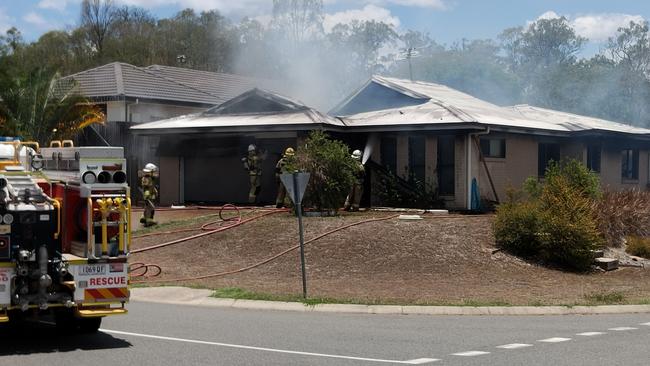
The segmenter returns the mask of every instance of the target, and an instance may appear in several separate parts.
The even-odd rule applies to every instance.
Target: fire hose
[[[244,272],[259,267],[275,260],[300,247],[301,245],[297,244],[285,250],[254,264],[248,266],[233,270],[216,273],[205,275],[181,278],[164,279],[145,281],[131,281],[134,283],[150,283],[173,282],[196,280],[218,277]],[[304,242],[305,246],[322,238],[333,233],[355,226],[367,223],[390,220],[399,216],[398,214],[382,217],[363,220],[336,228],[333,229],[320,234]],[[272,211],[272,212],[257,216],[253,218],[249,219],[249,221],[276,212]],[[235,225],[230,225],[225,228],[233,227]],[[183,241],[191,239],[185,237]],[[202,236],[207,233],[202,233]]]

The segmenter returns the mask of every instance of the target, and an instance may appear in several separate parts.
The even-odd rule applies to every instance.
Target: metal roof
[[[600,131],[644,135],[650,134],[650,130],[599,119],[534,107],[526,106],[502,107],[488,102],[440,84],[377,76],[373,76],[364,86],[341,103],[334,111],[343,110],[348,103],[355,103],[355,98],[372,83],[421,101],[417,104],[410,103],[401,107],[369,111],[340,117],[347,126],[363,128],[381,128],[401,126],[430,126],[434,128],[438,125],[488,125],[496,128],[532,131],[543,131],[568,135],[580,131]]]
[[[323,126],[343,126],[342,121],[324,114],[299,102],[269,91],[258,89],[253,89],[221,105],[200,113],[140,124],[130,128],[137,133],[203,133],[212,131],[219,132],[235,130],[239,131],[290,130]],[[258,104],[260,99],[268,102],[268,110],[259,110],[253,113],[235,112],[228,112],[232,110],[245,110],[246,104],[252,102]],[[239,104],[242,108],[236,108]]]
[[[120,62],[114,62],[64,77],[61,81],[61,85],[73,86],[78,89],[79,93],[89,98],[124,97],[199,104],[204,105],[214,105],[222,103],[231,97],[253,87],[256,82],[252,79],[240,76],[156,65],[143,68]]]

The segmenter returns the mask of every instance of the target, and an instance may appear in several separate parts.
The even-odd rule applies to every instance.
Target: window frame
[[[601,173],[602,157],[602,146],[598,144],[591,144],[587,146],[587,159],[586,164],[587,168],[593,172],[597,173]],[[592,161],[596,156],[592,154],[597,151],[597,165]]]
[[[623,181],[639,181],[639,149],[633,148],[627,148],[621,150],[621,177]],[[632,169],[626,168],[626,165],[629,165],[630,157],[632,161]],[[625,173],[632,173],[628,175]]]
[[[542,178],[546,176],[545,175],[548,165],[551,160],[559,163],[561,158],[560,144],[555,142],[538,142],[538,177]],[[552,147],[553,149],[557,149],[557,160],[553,157],[549,157],[549,155],[556,155],[554,154],[549,154],[549,147]],[[544,159],[540,156],[542,151],[544,148]],[[543,167],[542,164],[542,160],[543,162]]]
[[[499,159],[505,159],[507,155],[507,144],[505,138],[480,138],[479,143],[482,154],[484,158]],[[492,154],[492,143],[496,141],[499,142],[499,147],[501,154]]]

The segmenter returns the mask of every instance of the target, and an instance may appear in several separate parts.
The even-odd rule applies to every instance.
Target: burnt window
[[[638,149],[626,149],[622,151],[622,178],[634,180],[638,179],[639,153]]]
[[[551,161],[558,162],[560,161],[560,148],[559,144],[551,143],[539,143],[538,150],[538,176],[543,177],[549,164]]]
[[[455,195],[455,136],[439,136],[437,146],[437,166],[439,190],[440,195]]]
[[[388,170],[393,173],[397,173],[397,148],[396,137],[386,136],[381,138],[380,145],[380,151],[381,165],[385,167]]]
[[[495,158],[506,158],[506,139],[482,138],[480,140],[481,152],[484,157]]]
[[[409,140],[409,169],[410,173],[409,178],[411,181],[423,183],[425,180],[425,173],[426,169],[425,160],[425,140],[424,136],[410,136],[408,142]]]
[[[594,172],[600,173],[601,165],[601,146],[597,145],[589,145],[587,148],[587,168]]]

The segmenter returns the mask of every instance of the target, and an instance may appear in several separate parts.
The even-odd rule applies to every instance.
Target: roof
[[[531,131],[544,131],[552,133],[569,134],[573,132],[592,130],[646,135],[650,134],[650,130],[599,119],[528,106],[502,107],[440,84],[377,76],[373,76],[367,83],[340,104],[330,113],[340,115],[346,126],[361,128],[377,128],[417,126],[428,127],[439,125],[453,125],[459,127],[484,126],[492,126],[498,129],[511,129]],[[378,98],[385,98],[384,105],[393,105],[398,93],[403,100],[400,105],[382,109],[377,107]],[[343,112],[355,109],[356,104],[358,113],[347,115]],[[373,103],[368,103],[367,98],[373,99]],[[378,92],[381,88],[386,92]],[[362,108],[367,105],[366,111]]]
[[[209,132],[283,130],[310,129],[323,126],[344,126],[341,121],[322,113],[299,102],[269,91],[258,89],[253,89],[234,98],[227,102],[200,113],[140,124],[130,128],[135,132],[161,134],[159,133],[204,133]]]
[[[74,82],[74,86],[83,95],[89,98],[127,97],[208,105],[214,105],[222,103],[231,97],[253,87],[256,82],[252,79],[234,75],[155,65],[147,67],[139,67],[120,62],[114,62],[67,76],[61,79],[62,84]]]
[[[557,124],[562,126],[571,131],[576,132],[599,131],[635,134],[650,134],[650,129],[641,128],[625,124],[587,116],[580,115],[538,107],[523,104],[509,107],[505,107],[515,111],[528,118]]]
[[[152,65],[144,68],[144,69],[155,74],[172,80],[178,83],[191,86],[218,98],[218,102],[213,104],[220,104],[246,91],[256,87],[270,87],[273,83],[269,80],[256,79],[238,75],[197,70],[192,69],[160,65]]]

